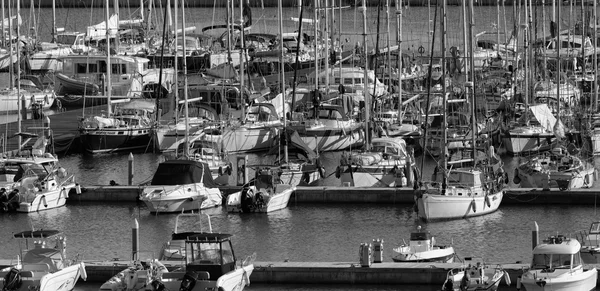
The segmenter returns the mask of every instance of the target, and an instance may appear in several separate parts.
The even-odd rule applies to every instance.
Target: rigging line
[[[423,123],[424,128],[423,133],[424,138],[422,143],[426,143],[427,139],[427,132],[429,116],[430,107],[431,87],[432,68],[433,62],[433,58],[434,50],[437,19],[438,6],[436,5],[434,16],[434,23],[432,40],[431,45],[430,60],[429,62],[427,86],[428,86],[427,91],[425,119]],[[425,155],[423,155],[421,159],[421,173],[423,173],[424,169]],[[442,96],[444,103],[445,101],[445,96]]]

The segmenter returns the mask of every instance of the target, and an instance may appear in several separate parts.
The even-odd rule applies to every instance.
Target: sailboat
[[[433,181],[419,183],[423,185],[415,189],[415,202],[419,218],[426,221],[463,218],[488,214],[497,210],[503,198],[503,188],[507,180],[502,169],[502,162],[495,153],[494,148],[490,146],[485,159],[477,158],[476,140],[473,136],[471,167],[449,167],[454,164],[448,161],[448,155],[443,155],[441,162],[434,173]],[[444,152],[448,154],[446,130],[448,121],[443,113],[442,140],[445,147]],[[440,112],[447,112],[446,106],[450,101],[446,92],[446,86],[442,86],[443,110]],[[443,19],[445,19],[446,4],[443,0],[442,7]],[[468,82],[464,85],[473,92],[473,82]],[[445,56],[445,37],[442,35],[442,49]],[[475,113],[475,105],[472,101],[471,108],[471,114]],[[474,116],[472,127],[476,127]],[[445,62],[441,62],[443,66],[445,71]],[[446,32],[443,26],[442,31]],[[441,25],[445,25],[444,20]],[[436,174],[441,171],[441,175]],[[446,78],[445,74],[441,77]]]
[[[278,210],[284,209],[287,205],[291,196],[299,182],[302,181],[299,178],[304,176],[303,168],[297,164],[289,162],[288,152],[287,131],[286,100],[283,54],[280,54],[280,92],[276,98],[282,101],[280,104],[283,112],[283,122],[284,132],[281,139],[281,144],[284,149],[284,159],[283,163],[275,166],[259,167],[255,170],[255,178],[245,185],[240,191],[230,194],[227,198],[227,210],[231,212],[256,212],[267,213]],[[280,0],[279,5],[279,32],[283,36],[282,11]],[[279,42],[279,50],[283,53],[283,43]]]

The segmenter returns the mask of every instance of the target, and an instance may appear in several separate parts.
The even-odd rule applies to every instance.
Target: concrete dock
[[[372,188],[350,187],[320,186],[297,187],[289,201],[295,203],[375,203],[398,204],[414,204],[413,188]],[[557,204],[580,205],[593,205],[599,202],[600,189],[577,189],[562,191],[557,188],[548,189],[518,188],[506,188],[502,204],[510,204],[514,205],[523,204]],[[81,195],[70,195],[69,202],[97,201],[137,201],[142,190],[142,186],[83,186]],[[220,188],[225,195],[238,191],[240,186],[225,186]]]

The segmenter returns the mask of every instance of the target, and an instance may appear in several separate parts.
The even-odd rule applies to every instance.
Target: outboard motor
[[[254,204],[255,195],[252,189],[248,188],[244,188],[242,191],[241,196],[241,201],[242,211],[245,212],[251,212],[255,205]]]
[[[19,269],[13,267],[10,270],[4,277],[4,286],[2,290],[5,291],[13,291],[17,290],[21,287],[22,283],[22,280]]]
[[[197,273],[193,272],[188,272],[183,276],[179,291],[192,291],[198,279],[198,277]]]
[[[166,289],[163,283],[159,280],[153,280],[150,284],[152,288],[151,290],[156,291],[165,291]],[[183,285],[183,282],[182,283]]]

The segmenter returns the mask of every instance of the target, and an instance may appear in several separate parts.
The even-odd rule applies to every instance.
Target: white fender
[[[87,273],[86,271],[84,262],[80,262],[79,264],[79,268],[81,273],[80,272],[80,276],[84,281],[87,280]]]

